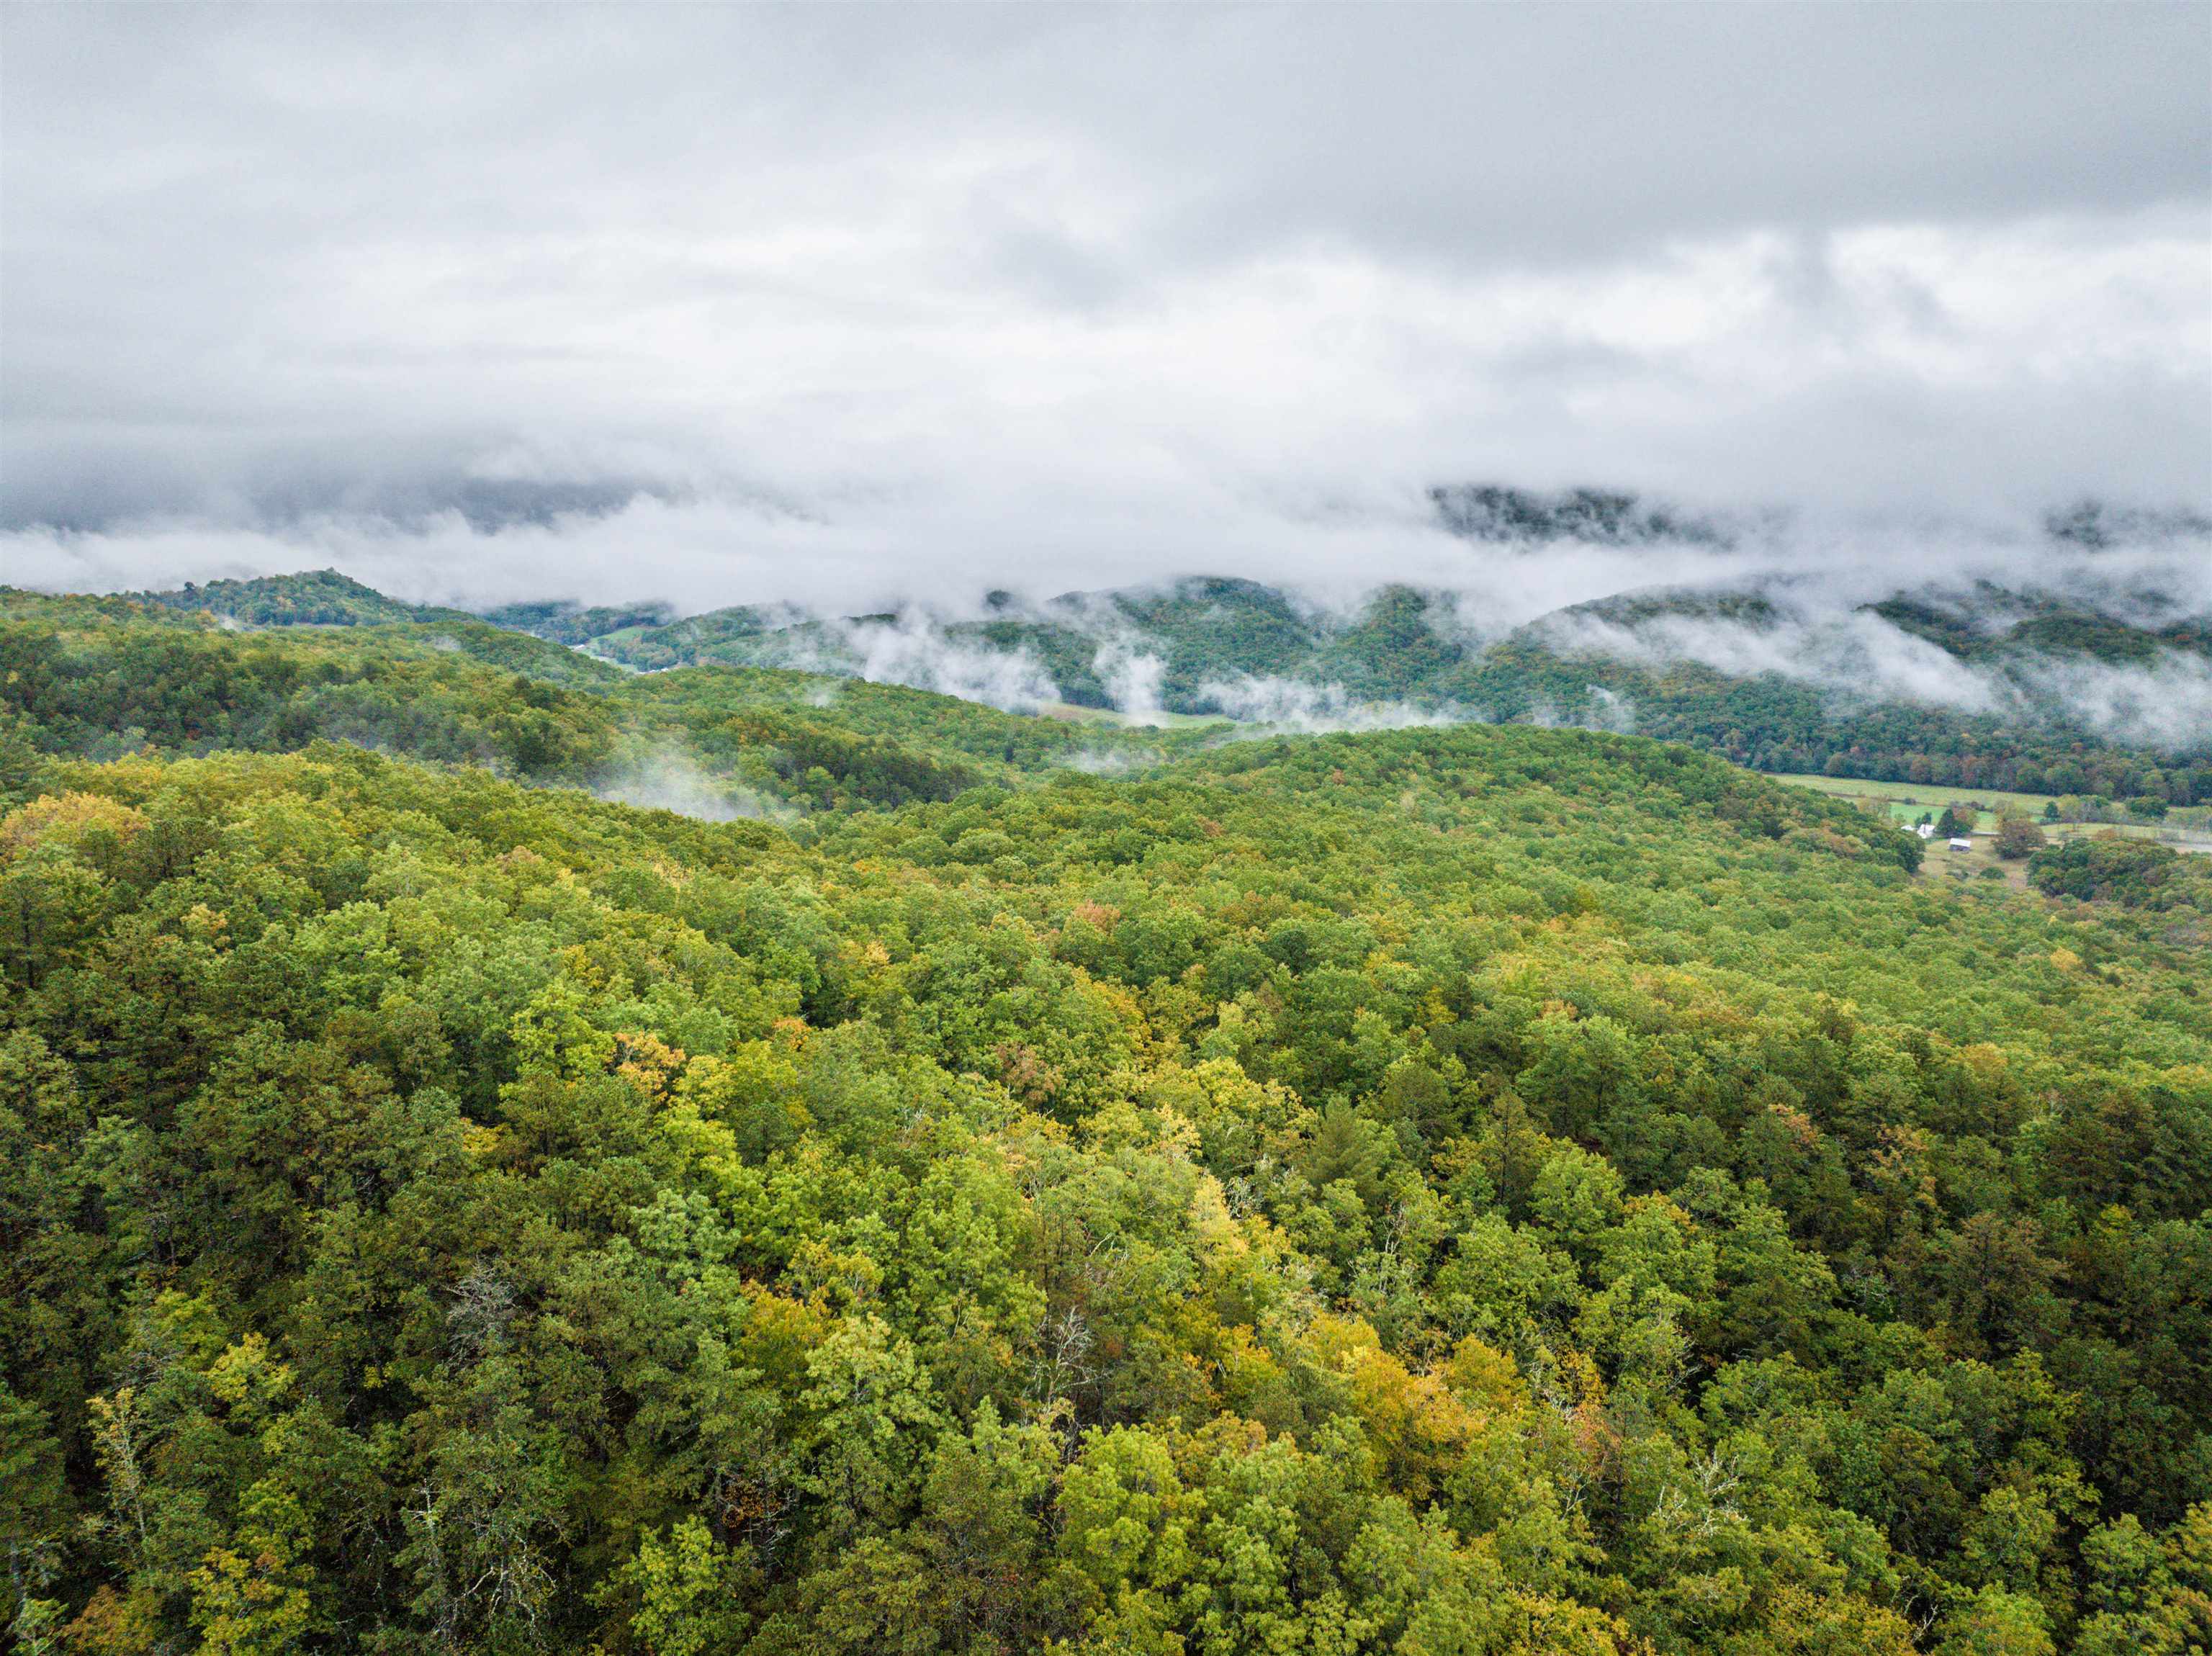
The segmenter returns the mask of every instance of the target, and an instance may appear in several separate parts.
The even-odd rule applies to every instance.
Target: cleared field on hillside
[[[2130,838],[2154,840],[2185,852],[2212,853],[2212,834],[2192,828],[2152,823],[2049,822],[2042,821],[2043,811],[2057,796],[1923,784],[1882,782],[1805,774],[1776,774],[1772,780],[1810,788],[1859,804],[1863,810],[1883,804],[1893,822],[1904,828],[1916,824],[1923,814],[1939,815],[1945,808],[1971,804],[1981,806],[1972,828],[1977,837],[1994,834],[1998,810],[2015,805],[2038,822],[2050,839],[2058,840],[2109,832]],[[1987,857],[1987,847],[1978,844],[1974,855]],[[1939,859],[1948,867],[1948,857]]]

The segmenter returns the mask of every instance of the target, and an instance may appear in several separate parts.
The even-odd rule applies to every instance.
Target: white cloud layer
[[[686,610],[781,597],[856,609],[1224,572],[1345,592],[1388,577],[1463,588],[1492,579],[1436,525],[1423,490],[1457,480],[1623,484],[1698,502],[1784,503],[1865,548],[1868,514],[2008,524],[2081,493],[2201,507],[2212,500],[2212,228],[2205,174],[2212,9],[11,9],[0,13],[0,130],[9,176],[0,224],[0,579],[46,587],[116,588],[327,565],[423,600],[667,597]],[[1513,577],[1502,619],[1609,591],[1621,558],[1574,553]]]
[[[1395,701],[1361,701],[1337,683],[1311,683],[1278,676],[1249,675],[1201,682],[1199,691],[1233,719],[1276,731],[1304,733],[1448,725],[1480,717],[1475,711],[1456,707],[1430,707]]]
[[[794,808],[750,788],[711,776],[687,752],[672,747],[638,756],[621,766],[592,791],[601,799],[650,810],[662,810],[708,822],[745,820],[793,820],[799,814]]]

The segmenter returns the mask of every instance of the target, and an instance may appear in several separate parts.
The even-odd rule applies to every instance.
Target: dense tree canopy
[[[1091,735],[902,692],[809,701],[797,677],[725,673],[574,688],[428,642],[240,640],[174,622],[172,655],[89,610],[50,651],[15,631],[0,830],[0,1520],[19,1647],[88,1652],[897,1652],[1893,1653],[2188,1652],[2212,1639],[2212,931],[2198,871],[2130,841],[2077,841],[2035,854],[2033,891],[1924,883],[1916,840],[1831,800],[1640,737],[1486,727],[1230,743],[1108,778],[1061,765]],[[605,752],[678,731],[708,762],[844,767],[804,821],[708,822],[529,783],[584,779],[595,749],[534,766],[500,743],[527,709]],[[252,721],[388,701],[386,754]],[[482,753],[405,745],[409,731],[481,732]]]

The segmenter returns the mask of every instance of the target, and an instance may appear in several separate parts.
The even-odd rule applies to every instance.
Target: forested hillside
[[[283,576],[192,583],[172,591],[139,592],[125,595],[131,601],[191,613],[204,611],[253,626],[336,625],[354,626],[441,619],[470,619],[464,612],[413,605],[393,599],[332,569]]]
[[[1037,606],[990,594],[985,619],[938,622],[922,611],[841,618],[777,608],[740,608],[651,625],[613,611],[596,634],[579,611],[517,622],[640,670],[716,662],[870,676],[1031,707],[1054,699],[1085,707],[1281,720],[1406,723],[1424,715],[1625,729],[1692,744],[1760,770],[2128,798],[2154,794],[2180,805],[2212,802],[2212,723],[2185,711],[2206,705],[2212,642],[2205,616],[2127,591],[2101,601],[1979,585],[1919,587],[1854,610],[1798,611],[1786,590],[1655,591],[1574,606],[1501,634],[1488,630],[1480,595],[1382,586],[1346,610],[1327,610],[1249,579],[1192,579],[1153,590],[1067,595]],[[1618,535],[1630,545],[1659,532],[1628,525]]]
[[[1917,878],[1918,843],[1840,804],[1641,737],[1485,726],[1230,743],[1030,719],[891,688],[716,668],[629,679],[559,647],[445,620],[246,635],[114,601],[15,598],[6,611],[0,780],[0,1520],[18,1648],[76,1652],[594,1652],[633,1656],[855,1651],[2028,1656],[2201,1650],[2212,1637],[2212,925],[2202,861],[2124,842],[2077,841],[2038,855],[2030,892]],[[717,822],[600,802],[577,790],[668,747],[793,820]]]
[[[724,816],[894,806],[1072,761],[1109,766],[1156,759],[1203,738],[1202,732],[1127,731],[1023,717],[912,689],[781,671],[711,667],[641,678],[577,652],[470,618],[227,629],[216,616],[121,598],[49,597],[0,589],[0,786],[26,778],[40,754],[104,759],[143,752],[185,755],[226,749],[287,752],[323,738],[438,762],[473,764],[532,782],[564,784]]]

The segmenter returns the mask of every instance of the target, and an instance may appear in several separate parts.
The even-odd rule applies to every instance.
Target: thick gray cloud
[[[0,577],[45,585],[119,585],[330,562],[423,597],[665,595],[690,607],[772,596],[862,600],[1008,581],[1037,591],[1209,569],[1343,585],[1391,574],[1445,579],[1465,549],[1438,534],[1421,492],[1436,481],[1617,482],[1695,500],[2005,519],[2082,492],[2203,507],[2212,484],[2212,7],[2168,6],[946,9],[15,7],[0,9]]]

